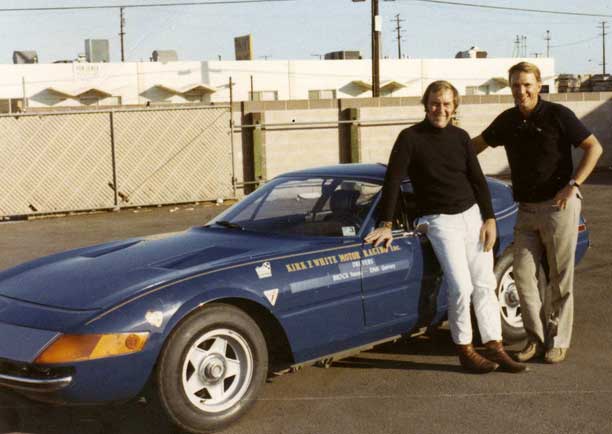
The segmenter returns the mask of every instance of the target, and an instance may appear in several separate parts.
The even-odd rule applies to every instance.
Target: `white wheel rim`
[[[501,315],[504,322],[513,328],[523,328],[523,323],[520,302],[518,293],[513,275],[513,268],[511,265],[504,273],[500,281],[497,294],[499,302]]]
[[[228,329],[214,329],[199,337],[189,349],[184,360],[181,375],[183,390],[190,402],[199,409],[209,413],[216,413],[224,411],[230,408],[243,398],[251,382],[254,362],[251,348],[247,342],[240,334]]]

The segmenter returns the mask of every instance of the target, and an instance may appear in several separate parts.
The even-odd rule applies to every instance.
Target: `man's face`
[[[439,128],[445,128],[450,121],[455,110],[455,106],[453,96],[453,92],[449,89],[445,89],[435,93],[430,93],[426,106],[426,117],[433,126]]]
[[[535,74],[523,72],[516,72],[512,74],[510,82],[512,94],[516,105],[520,111],[526,114],[531,112],[536,107],[538,100],[538,95],[541,89],[542,84],[536,80]]]

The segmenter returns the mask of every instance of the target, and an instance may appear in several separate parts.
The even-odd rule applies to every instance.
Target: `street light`
[[[381,19],[379,15],[379,0],[371,0],[371,25],[372,65],[372,97],[380,97],[380,39],[382,28]],[[352,2],[363,2],[367,0],[352,0]],[[396,1],[394,0],[383,0],[386,1]]]

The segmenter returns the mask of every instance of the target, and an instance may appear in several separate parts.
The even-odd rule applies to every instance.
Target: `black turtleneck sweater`
[[[419,216],[435,214],[456,214],[466,210],[478,202],[483,220],[494,217],[488,186],[473,149],[467,132],[450,124],[443,128],[435,127],[427,119],[402,131],[397,138],[390,156],[382,192],[379,218],[383,221],[392,221],[402,179],[409,176],[413,186]]]

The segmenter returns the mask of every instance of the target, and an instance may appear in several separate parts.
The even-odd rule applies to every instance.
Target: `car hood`
[[[0,295],[36,304],[78,310],[88,310],[107,307],[154,286],[207,270],[268,256],[290,249],[300,248],[299,244],[292,240],[270,237],[229,229],[194,228],[180,233],[117,241],[70,251],[34,260],[0,273]]]

